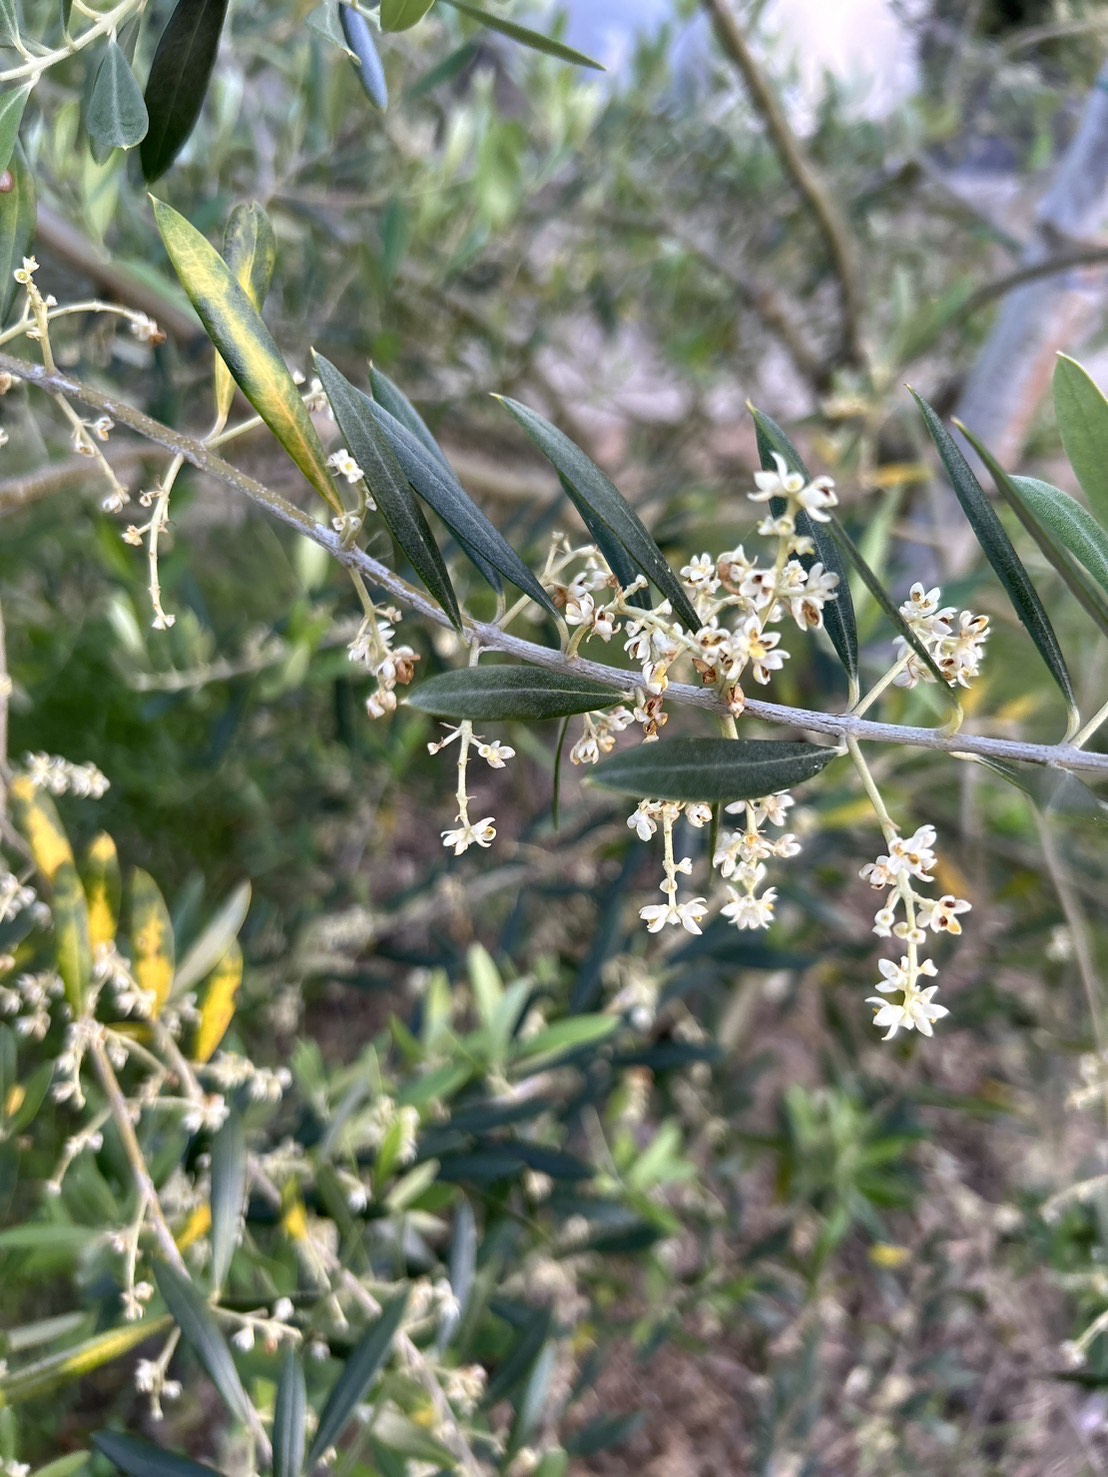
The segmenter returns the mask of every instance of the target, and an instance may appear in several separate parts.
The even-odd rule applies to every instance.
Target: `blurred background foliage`
[[[629,900],[650,866],[609,804],[565,776],[560,829],[550,823],[554,732],[508,730],[524,761],[484,780],[500,823],[496,851],[453,864],[437,840],[451,806],[449,769],[426,756],[432,723],[413,711],[370,725],[345,649],[358,613],[344,573],[189,471],[179,481],[162,584],[177,626],[151,633],[144,558],[123,546],[88,464],[71,459],[64,428],[14,389],[0,407],[10,437],[0,481],[0,570],[13,694],[10,747],[95,762],[113,783],[104,801],[64,811],[78,841],[107,828],[129,859],[155,873],[186,933],[245,877],[254,885],[238,1042],[261,1063],[290,1046],[274,1023],[275,1002],[296,1000],[301,1068],[313,1053],[331,1070],[358,1057],[393,1014],[419,1028],[410,985],[435,969],[458,982],[475,941],[580,1013],[624,990],[643,1007],[624,1069],[654,1088],[649,1110],[610,1147],[617,1181],[638,1175],[658,1234],[596,1250],[587,1314],[575,1311],[582,1401],[592,1425],[571,1470],[607,1472],[1103,1471],[1108,1343],[1098,1338],[1080,1375],[1066,1376],[1057,1349],[1103,1310],[1104,1192],[1052,1200],[1102,1168],[1102,1124],[1067,1101],[1098,1041],[1101,1003],[1082,994],[1057,883],[1102,925],[1106,871],[1099,833],[1060,827],[1045,858],[1033,811],[1001,781],[935,754],[881,753],[873,763],[893,813],[936,824],[945,849],[944,889],[973,899],[973,924],[949,970],[953,1015],[937,1042],[876,1047],[856,1007],[873,969],[861,866],[879,835],[854,787],[832,780],[803,795],[805,855],[783,883],[779,921],[763,944],[715,929],[666,953],[641,935]],[[535,561],[568,515],[555,486],[485,391],[536,403],[607,466],[673,558],[739,541],[754,451],[744,399],[766,406],[840,484],[847,521],[894,593],[942,574],[949,516],[903,381],[949,410],[984,338],[1050,168],[1072,134],[1101,59],[1095,4],[935,4],[901,8],[920,66],[917,91],[874,119],[829,75],[803,141],[847,218],[864,275],[864,363],[838,351],[835,290],[819,235],[732,71],[711,45],[675,70],[672,40],[691,12],[646,40],[618,77],[601,79],[508,43],[445,8],[381,48],[393,103],[377,114],[344,55],[308,22],[309,4],[236,8],[197,133],[157,191],[217,242],[234,203],[259,198],[276,227],[280,257],[265,315],[292,364],[306,370],[313,345],[361,382],[368,357],[405,386],[500,529]],[[57,340],[65,365],[171,424],[200,432],[211,423],[211,351],[175,288],[130,154],[93,162],[80,123],[90,68],[80,55],[54,70],[32,100],[22,135],[39,190],[41,283],[63,300],[94,292],[152,310],[169,334],[151,361],[124,335],[81,323]],[[989,612],[995,635],[970,715],[983,732],[1054,740],[1058,705],[991,580],[963,569],[945,597]],[[1088,621],[1024,542],[1083,693],[1104,688],[1104,651],[1088,660]],[[798,644],[774,695],[810,707],[837,700],[836,664],[815,643]],[[1028,420],[1022,470],[1071,486],[1045,411]],[[300,495],[264,435],[239,442],[233,456],[275,486]],[[159,459],[115,433],[109,453],[130,486],[149,485]],[[426,673],[451,661],[451,640],[404,623]],[[924,690],[889,695],[891,721],[937,721]],[[861,630],[874,671],[886,663],[890,634],[871,610]],[[11,1207],[21,1214],[56,1145],[46,1142]],[[55,1266],[11,1261],[0,1272],[33,1284]],[[768,50],[766,72],[789,97],[789,64]],[[48,1430],[24,1424],[27,1451],[50,1455]],[[72,1396],[67,1429],[87,1430],[89,1411]],[[130,40],[148,61],[157,25]],[[107,1380],[92,1402],[126,1400]]]

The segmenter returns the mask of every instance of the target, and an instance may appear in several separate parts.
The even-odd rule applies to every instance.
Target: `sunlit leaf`
[[[551,38],[472,5],[465,0],[446,0],[456,10],[486,27],[505,35],[529,48],[571,63],[601,71],[606,70],[602,64],[583,54]]]
[[[223,240],[223,258],[253,306],[260,313],[270,286],[276,262],[276,241],[269,217],[257,202],[236,205],[229,216]],[[221,427],[225,422],[233,401],[234,381],[228,368],[217,352],[215,358],[215,397],[218,423]]]
[[[674,612],[689,631],[696,632],[701,623],[686,591],[637,515],[611,481],[576,444],[536,412],[516,401],[496,396],[560,474],[567,492],[580,511],[586,509],[603,524],[641,571],[671,603]]]
[[[188,221],[165,203],[155,200],[153,206],[158,227],[172,264],[211,339],[244,394],[302,473],[336,514],[344,512],[326,464],[326,456],[300,394],[270,332],[247,295],[214,248]]]
[[[591,778],[604,787],[642,798],[712,803],[754,799],[788,789],[813,777],[838,756],[838,750],[800,743],[771,740],[737,740],[705,738],[680,738],[659,740],[612,756],[595,767]]]
[[[220,1477],[214,1469],[184,1456],[166,1451],[144,1440],[120,1433],[103,1431],[94,1434],[91,1439],[96,1449],[128,1477]]]
[[[309,1467],[319,1460],[323,1453],[338,1440],[357,1407],[361,1403],[388,1355],[394,1339],[402,1323],[409,1295],[406,1291],[383,1306],[378,1319],[350,1354],[320,1415],[319,1422],[308,1454],[307,1463]]]
[[[150,69],[145,96],[151,125],[139,153],[145,181],[153,182],[167,170],[191,134],[202,109],[218,50],[229,0],[179,0],[159,40]]]
[[[381,29],[386,32],[394,32],[406,30],[418,23],[430,10],[436,0],[381,0],[380,9]]]
[[[227,1343],[202,1295],[188,1277],[162,1262],[155,1265],[155,1276],[159,1290],[185,1341],[193,1351],[232,1415],[247,1423],[252,1413],[251,1404],[240,1379]]]
[[[388,105],[388,92],[386,78],[369,23],[360,13],[346,4],[339,4],[339,17],[345,42],[356,58],[356,68],[362,87],[370,101],[380,110],[385,111]]]
[[[467,717],[476,721],[549,719],[615,706],[626,694],[572,674],[520,666],[499,665],[453,670],[427,679],[411,692],[407,705],[438,717],[459,720]]]
[[[556,1022],[540,1030],[517,1044],[516,1058],[532,1067],[537,1061],[558,1056],[582,1046],[596,1044],[612,1034],[618,1024],[617,1017],[605,1015],[586,1015]]]
[[[130,939],[133,975],[140,989],[152,995],[154,1000],[152,1013],[155,1018],[168,1000],[174,976],[175,947],[172,925],[168,909],[156,882],[144,871],[135,868],[130,879]]]
[[[221,1042],[234,1017],[237,994],[243,978],[243,957],[241,948],[236,939],[229,946],[222,959],[213,971],[206,986],[200,993],[199,1019],[192,1051],[192,1059],[199,1063],[207,1062]]]
[[[1059,353],[1053,378],[1053,395],[1057,422],[1064,449],[1100,527],[1108,529],[1108,401],[1082,365],[1066,355]]]
[[[1013,475],[1009,480],[1019,499],[1042,525],[1072,554],[1104,589],[1108,592],[1108,534],[1081,504],[1061,490],[1039,479]]]
[[[114,942],[118,926],[122,892],[122,881],[117,851],[113,838],[103,831],[89,844],[82,872],[88,910],[90,943],[94,952],[100,947]]]
[[[448,572],[407,477],[370,408],[371,402],[351,385],[329,360],[313,351],[315,365],[336,417],[346,447],[364,473],[366,484],[386,524],[428,590],[438,601],[456,628],[461,629],[461,614]]]
[[[80,1016],[92,973],[92,959],[87,902],[68,838],[50,796],[36,789],[28,777],[20,775],[11,780],[9,795],[16,825],[28,841],[37,869],[50,889],[56,952],[56,966],[65,986],[66,997],[74,1016]]]
[[[930,405],[912,390],[954,490],[982,549],[1006,591],[1019,619],[1024,625],[1068,704],[1071,714],[1076,712],[1077,704],[1065,661],[1052,626],[1032,583],[994,509],[961,451]]]
[[[118,43],[113,38],[107,44],[88,99],[84,119],[94,158],[101,163],[114,148],[128,149],[139,143],[146,136],[149,119],[141,90]]]
[[[21,145],[16,141],[3,183],[8,187],[0,191],[0,326],[7,323],[17,296],[23,291],[12,275],[32,251],[36,222],[36,190],[34,180]]]
[[[60,1386],[69,1385],[119,1359],[143,1343],[166,1331],[171,1323],[169,1316],[148,1316],[138,1323],[130,1323],[106,1330],[79,1344],[43,1358],[28,1366],[0,1376],[0,1406],[13,1405],[47,1395]]]

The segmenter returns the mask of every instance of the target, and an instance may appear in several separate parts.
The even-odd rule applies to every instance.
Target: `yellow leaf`
[[[879,1243],[870,1248],[869,1258],[872,1264],[882,1269],[893,1270],[900,1268],[910,1259],[911,1254],[908,1248],[891,1244]]]
[[[57,971],[64,983],[67,1001],[76,1016],[82,1012],[85,995],[91,977],[92,961],[88,912],[84,890],[79,877],[68,838],[51,799],[36,788],[27,776],[18,776],[12,782],[9,792],[16,824],[27,839],[38,870],[52,892],[51,907],[54,927]]]
[[[243,956],[238,941],[233,941],[211,975],[203,997],[193,1051],[193,1059],[199,1063],[206,1063],[219,1045],[234,1016],[237,993],[243,977]]]
[[[118,924],[121,893],[120,868],[115,844],[111,836],[105,832],[95,837],[86,854],[84,881],[88,907],[90,940],[93,950],[114,941]]]
[[[288,1205],[284,1212],[281,1225],[292,1241],[304,1241],[308,1235],[308,1225],[304,1206],[300,1198],[294,1198]]]
[[[276,260],[276,242],[268,216],[258,203],[236,205],[229,217],[224,237],[223,258],[254,308],[260,312],[274,272]],[[216,352],[214,383],[218,428],[225,424],[234,397],[234,382],[225,362]]]
[[[259,312],[215,249],[183,216],[161,201],[153,200],[155,218],[170,260],[211,339],[244,394],[299,469],[335,513],[344,511],[327,467],[324,450],[290,372]]]
[[[140,868],[131,873],[131,935],[132,971],[138,987],[154,996],[153,1018],[157,1017],[168,998],[174,974],[175,952],[171,920],[162,895],[153,879]]]
[[[178,1249],[183,1252],[194,1243],[208,1233],[211,1225],[211,1215],[209,1206],[205,1204],[195,1208],[184,1226],[175,1239]]]

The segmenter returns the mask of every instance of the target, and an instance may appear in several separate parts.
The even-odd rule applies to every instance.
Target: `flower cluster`
[[[467,769],[470,750],[475,747],[478,754],[491,768],[500,769],[516,754],[514,749],[498,740],[489,742],[473,732],[472,724],[467,720],[456,726],[446,725],[447,737],[428,744],[428,752],[433,755],[456,741],[458,742],[457,828],[444,830],[441,834],[444,847],[453,849],[455,856],[461,856],[472,844],[488,849],[496,835],[494,818],[490,816],[474,821],[469,816],[469,796],[467,790]]]
[[[908,947],[898,964],[886,959],[878,962],[882,978],[876,987],[880,994],[867,1001],[877,1007],[873,1021],[880,1029],[888,1028],[885,1039],[890,1039],[900,1029],[920,1031],[923,1035],[932,1036],[932,1023],[950,1012],[934,1001],[937,985],[921,987],[920,980],[938,974],[934,962],[918,955],[929,934],[947,933],[958,936],[962,931],[959,916],[970,910],[972,904],[949,893],[934,899],[916,889],[915,882],[931,883],[934,879],[936,830],[932,825],[923,825],[906,838],[891,830],[887,836],[888,852],[863,868],[860,875],[874,888],[886,894],[874,918],[873,932],[880,938],[896,937]],[[881,998],[899,995],[899,1000]]]
[[[787,812],[794,803],[792,795],[783,793],[754,800],[737,802],[726,807],[727,814],[744,815],[745,823],[741,829],[721,833],[712,862],[726,880],[729,901],[721,910],[722,915],[740,929],[767,929],[773,921],[776,891],[773,887],[758,892],[767,874],[766,861],[770,857],[789,858],[798,854],[801,848],[796,836],[787,832],[775,839],[768,838],[760,828],[767,822],[777,828],[786,824]]]
[[[711,822],[711,808],[703,804],[686,804],[682,802],[643,800],[629,818],[627,823],[643,841],[650,839],[661,824],[664,846],[664,879],[659,885],[667,900],[664,904],[644,906],[640,911],[640,917],[647,923],[649,932],[656,933],[668,925],[680,925],[693,934],[701,934],[700,923],[707,914],[708,906],[705,897],[695,897],[683,903],[677,901],[679,875],[690,875],[693,861],[687,857],[675,861],[672,831],[682,812],[692,826],[699,829]]]
[[[977,676],[989,630],[988,616],[964,610],[957,612],[953,606],[940,608],[941,590],[938,586],[926,591],[919,581],[911,586],[908,599],[900,606],[900,612],[950,686],[970,687],[970,679]],[[901,667],[895,679],[897,686],[914,687],[920,682],[935,682],[934,675],[903,636],[895,641]]]
[[[43,789],[56,796],[70,794],[79,798],[100,799],[109,788],[109,779],[93,764],[74,764],[60,757],[41,753],[28,753],[23,756],[22,771],[37,789]]]
[[[366,701],[366,711],[369,718],[376,719],[396,710],[396,687],[410,684],[414,676],[416,664],[421,657],[407,644],[395,645],[395,626],[402,614],[390,606],[379,615],[375,613],[365,617],[348,649],[350,661],[366,666],[376,680],[377,688]]]

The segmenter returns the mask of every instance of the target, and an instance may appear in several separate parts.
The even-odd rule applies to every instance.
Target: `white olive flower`
[[[657,933],[666,925],[680,925],[693,934],[699,935],[702,931],[699,925],[707,913],[707,902],[702,896],[680,904],[670,902],[666,904],[652,905],[641,908],[639,917],[648,924],[648,932]]]
[[[456,829],[442,832],[442,843],[447,848],[454,848],[454,856],[460,856],[473,844],[487,849],[495,838],[496,831],[493,817],[488,817],[472,823],[464,823]]]
[[[957,916],[971,910],[971,904],[950,894],[946,894],[937,900],[924,900],[920,905],[916,919],[921,929],[929,928],[935,932],[946,932],[956,935],[961,934],[962,928]]]
[[[743,895],[729,884],[728,889],[731,901],[721,909],[721,914],[741,930],[767,929],[773,922],[776,893],[775,888],[768,888],[760,897],[751,892]]]
[[[483,742],[478,744],[478,754],[493,768],[503,768],[508,760],[515,756],[516,751],[511,747],[497,740],[490,744]]]
[[[352,484],[360,480],[364,475],[363,471],[348,450],[344,448],[340,448],[328,458],[328,466]]]

